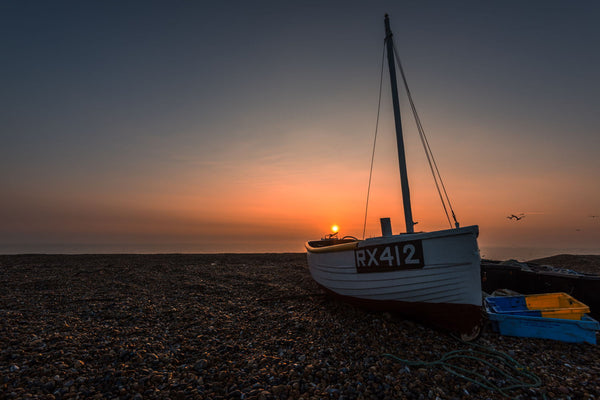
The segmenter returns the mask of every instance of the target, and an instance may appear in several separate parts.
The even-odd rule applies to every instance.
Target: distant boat
[[[524,294],[530,294],[554,292],[564,292],[569,294],[590,307],[590,313],[593,318],[600,319],[600,275],[596,275],[579,273],[569,269],[559,268],[528,262],[520,262],[513,260],[509,260],[501,262],[487,260],[483,260],[481,264],[482,288],[487,294],[499,289],[507,289]]]
[[[414,232],[403,140],[392,35],[387,14],[385,18],[386,45],[395,121],[399,163],[406,229],[406,233],[392,234],[390,218],[381,218],[382,236],[360,240],[353,237],[338,238],[331,234],[322,239],[306,242],[307,256],[310,272],[315,281],[327,292],[349,303],[378,310],[397,312],[442,328],[460,333],[464,339],[473,339],[480,331],[482,316],[482,299],[480,269],[480,255],[477,242],[478,226],[459,227],[458,222],[452,229],[429,232]],[[402,75],[408,96],[406,81]]]

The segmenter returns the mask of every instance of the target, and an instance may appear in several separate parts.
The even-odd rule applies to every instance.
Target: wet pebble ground
[[[450,352],[474,348],[445,333],[392,315],[366,312],[324,297],[308,272],[304,254],[249,255],[134,255],[0,256],[0,398],[87,399],[324,399],[498,399],[507,397],[452,374],[438,365],[408,366],[383,355],[388,352],[403,359],[431,362]],[[600,349],[590,344],[571,344],[548,340],[504,337],[487,330],[475,343],[507,354],[526,370],[540,378],[541,385],[505,391],[514,399],[600,399]],[[464,360],[462,366],[502,387],[510,384],[508,379],[477,360]]]

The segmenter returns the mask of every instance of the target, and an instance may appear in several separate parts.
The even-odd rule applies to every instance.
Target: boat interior
[[[358,240],[358,239],[353,237],[351,238],[346,238],[346,237],[341,239],[335,238],[328,238],[319,240],[311,241],[308,242],[309,245],[314,248],[319,248],[348,243],[355,242],[359,241]]]

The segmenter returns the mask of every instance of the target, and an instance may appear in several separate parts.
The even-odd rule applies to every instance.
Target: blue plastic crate
[[[504,314],[510,314],[541,317],[542,315],[541,311],[537,310],[529,310],[527,305],[525,296],[508,296],[504,297],[489,297],[485,299],[488,307],[492,312]]]
[[[585,314],[581,320],[576,320],[505,314],[501,314],[493,312],[488,308],[488,316],[492,324],[493,329],[503,335],[512,336],[552,339],[567,342],[579,343],[586,342],[592,344],[596,344],[596,331],[600,330],[600,324],[594,319]]]
[[[492,296],[485,299],[486,306],[493,312],[501,314],[509,314],[527,316],[537,316],[541,317],[580,320],[583,315],[590,312],[589,307],[565,293],[551,293],[498,297]]]

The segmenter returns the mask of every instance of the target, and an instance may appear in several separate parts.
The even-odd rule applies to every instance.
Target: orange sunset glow
[[[136,10],[110,5],[40,5],[39,11],[16,6],[4,13],[5,60],[4,77],[8,80],[0,96],[4,111],[0,177],[3,189],[0,211],[0,253],[138,253],[302,252],[306,241],[339,231],[339,236],[362,236],[377,109],[383,35],[382,18],[387,11],[392,18],[395,38],[417,106],[460,225],[480,225],[479,243],[483,257],[530,258],[561,252],[600,254],[600,161],[598,51],[592,51],[600,38],[597,4],[474,4],[457,6],[441,1],[432,9],[425,5],[378,1],[369,3],[303,5],[270,3],[264,13],[247,3],[204,5],[193,3]],[[379,218],[390,216],[394,233],[405,232],[389,88],[384,85],[365,237],[380,235]],[[404,115],[405,138],[415,231],[451,228],[446,220],[413,122]],[[525,216],[519,220],[506,218],[513,214]]]

